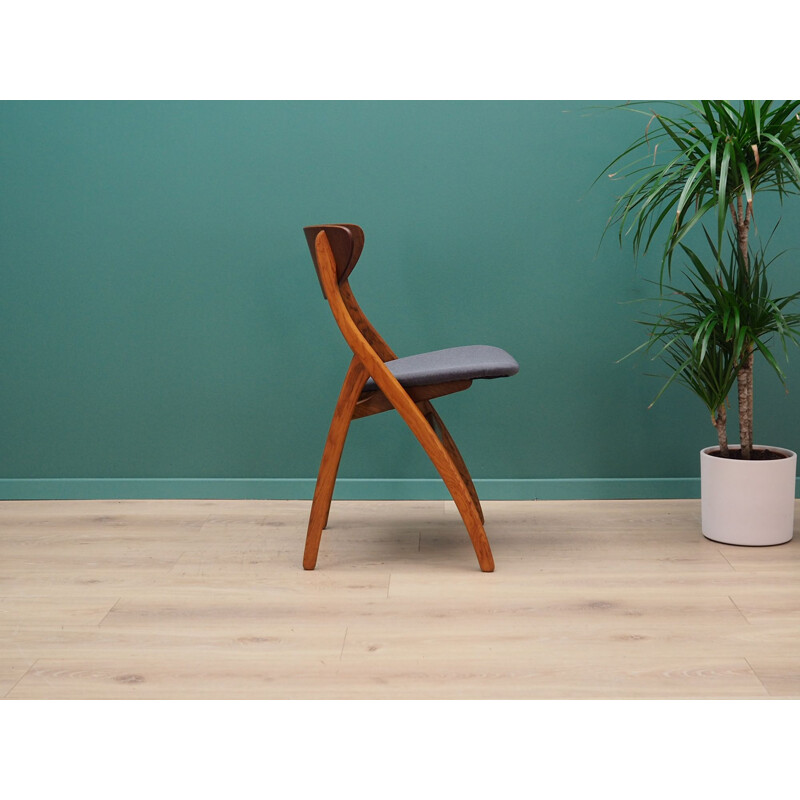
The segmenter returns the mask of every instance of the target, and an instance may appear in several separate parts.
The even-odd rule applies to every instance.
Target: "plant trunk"
[[[752,455],[753,433],[753,381],[754,347],[750,341],[745,347],[744,355],[739,365],[737,378],[739,407],[739,423],[741,454],[742,460],[750,460]],[[738,198],[738,214],[732,204],[731,208],[737,233],[737,241],[742,258],[746,277],[749,281],[750,276],[748,243],[749,229],[752,216],[752,203],[748,203],[745,211],[741,194]]]
[[[742,459],[751,460],[753,440],[753,376],[754,354],[753,345],[749,344],[747,353],[737,376],[738,385],[739,415],[741,454]]]
[[[712,420],[717,432],[720,451],[720,455],[726,458],[730,457],[727,436],[726,424],[727,422],[727,412],[724,401],[717,410],[715,415]]]

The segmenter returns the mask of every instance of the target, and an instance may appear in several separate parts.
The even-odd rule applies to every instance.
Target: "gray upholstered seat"
[[[385,362],[387,367],[404,387],[412,387],[453,381],[504,377],[516,374],[520,368],[515,359],[505,351],[497,347],[482,345],[473,345],[445,349],[401,358]],[[373,380],[369,378],[363,390],[370,391],[378,389]]]

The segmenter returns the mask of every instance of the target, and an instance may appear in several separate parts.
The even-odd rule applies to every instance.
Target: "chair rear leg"
[[[368,371],[355,356],[351,363],[343,384],[328,433],[316,484],[309,519],[302,566],[307,570],[313,570],[316,564],[322,531],[327,523],[333,492],[343,449],[356,404],[368,377]]]
[[[455,442],[438,414],[429,401],[418,404],[452,459],[469,492],[483,524],[485,519],[477,492],[467,467]]]

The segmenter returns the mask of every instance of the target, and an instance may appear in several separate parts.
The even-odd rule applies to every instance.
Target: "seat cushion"
[[[487,379],[509,376],[518,373],[519,366],[515,359],[505,351],[497,347],[481,345],[472,345],[445,349],[401,358],[386,362],[386,365],[402,385],[408,387],[420,386],[460,380]],[[376,390],[377,386],[370,377],[365,386],[365,391]]]

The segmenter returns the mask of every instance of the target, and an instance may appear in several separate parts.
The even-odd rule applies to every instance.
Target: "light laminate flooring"
[[[111,500],[0,502],[0,697],[11,699],[211,699],[455,699],[800,698],[800,538],[773,548],[742,548],[713,543],[701,537],[698,500],[485,502],[486,527],[497,565],[494,574],[481,573],[465,530],[452,502],[334,502],[315,572],[301,568],[308,501]]]

